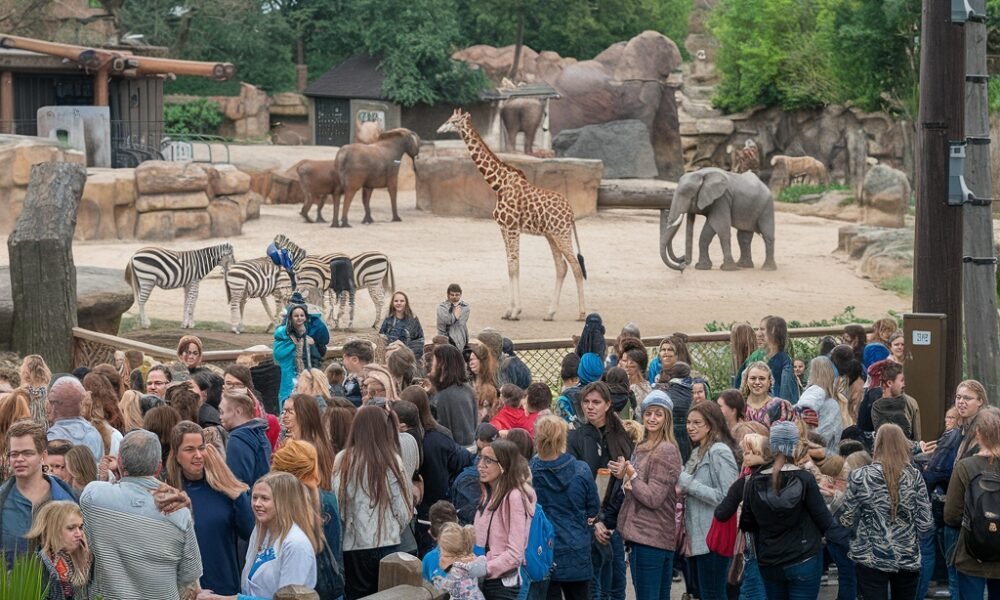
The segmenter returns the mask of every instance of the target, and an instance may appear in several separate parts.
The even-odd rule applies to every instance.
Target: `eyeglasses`
[[[499,465],[499,461],[493,458],[483,455],[480,456],[481,463],[486,466]]]
[[[35,457],[40,453],[34,450],[25,450],[23,451],[9,451],[6,456],[11,460],[21,457],[28,459]]]
[[[148,380],[147,383],[147,387],[156,387],[163,386],[167,385],[168,381]]]
[[[295,415],[295,412],[293,408],[284,408],[282,411],[283,416],[285,414],[293,416]]]

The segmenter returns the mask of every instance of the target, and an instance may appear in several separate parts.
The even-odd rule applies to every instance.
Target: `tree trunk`
[[[77,325],[76,271],[72,253],[72,243],[75,231],[77,212],[86,178],[86,169],[78,164],[47,162],[32,167],[30,180],[22,211],[8,240],[12,297],[14,306],[13,349],[21,355],[36,354],[42,355],[53,372],[67,372],[72,370],[73,343],[72,328]]]
[[[996,265],[990,260],[994,255],[991,205],[966,204],[963,209],[964,228],[965,232],[963,254],[972,259],[963,266],[965,332],[969,376],[983,383],[990,398],[996,402],[1000,391],[1000,373],[996,359],[1000,346],[1000,332],[997,321],[996,282]],[[985,138],[985,143],[969,142],[965,167],[966,183],[976,198],[990,198],[992,194],[992,177],[989,140],[990,134],[987,83],[983,81],[966,81],[966,135],[973,140]],[[966,72],[970,74],[987,74],[986,58],[987,30],[985,23],[966,22]],[[971,7],[979,14],[985,13],[985,0],[971,0]]]
[[[525,16],[522,8],[518,15],[518,22],[515,43],[515,48],[512,65],[507,77],[515,84],[519,69],[521,60],[523,44],[523,39],[525,20]]]

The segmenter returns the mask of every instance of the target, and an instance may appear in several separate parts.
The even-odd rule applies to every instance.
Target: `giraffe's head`
[[[457,107],[450,118],[437,129],[437,133],[459,132],[463,126],[471,120],[471,114],[463,111]]]

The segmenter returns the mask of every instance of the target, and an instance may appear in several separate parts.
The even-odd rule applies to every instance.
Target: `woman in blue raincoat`
[[[281,383],[279,391],[279,413],[284,402],[291,394],[298,376],[304,369],[320,368],[329,342],[329,332],[319,313],[309,313],[307,304],[297,291],[289,303],[284,324],[278,327],[274,333],[273,358],[281,370]]]

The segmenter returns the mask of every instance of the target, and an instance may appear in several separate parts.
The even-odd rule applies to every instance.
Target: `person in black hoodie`
[[[267,424],[265,420],[254,418],[254,400],[244,392],[226,391],[222,395],[219,407],[221,424],[230,433],[226,453],[226,464],[238,479],[252,488],[257,480],[269,471],[271,459],[271,446],[266,434]]]
[[[587,464],[596,479],[600,470],[609,470],[607,486],[598,485],[598,490],[602,495],[601,511],[595,523],[594,538],[592,545],[593,576],[591,582],[591,597],[601,597],[602,592],[613,597],[624,597],[625,581],[624,545],[620,535],[614,530],[623,497],[621,477],[625,474],[625,462],[632,456],[633,444],[612,405],[611,391],[604,382],[596,381],[584,386],[579,393],[582,415],[587,421],[569,433],[567,452]]]
[[[779,421],[772,424],[770,432],[770,447],[775,460],[748,478],[739,478],[729,494],[742,498],[744,507],[741,519],[741,529],[755,533],[754,546],[768,598],[815,599],[819,594],[823,563],[823,536],[833,524],[833,518],[826,506],[814,476],[810,473],[795,466],[792,461],[799,443],[799,430],[793,422]],[[731,512],[717,509],[715,516],[718,520],[730,516]],[[742,482],[745,489],[738,489]]]

